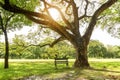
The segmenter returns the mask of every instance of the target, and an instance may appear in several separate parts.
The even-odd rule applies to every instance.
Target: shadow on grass
[[[116,71],[104,69],[100,69],[90,68],[90,70],[99,71],[109,72],[120,73],[120,71]]]
[[[98,68],[85,68],[87,69],[82,68],[80,69],[76,69],[75,72],[76,76],[75,74],[76,78],[75,80],[120,80],[120,70],[111,70],[113,69],[110,70],[106,68],[107,69],[104,69],[100,68],[102,69]]]

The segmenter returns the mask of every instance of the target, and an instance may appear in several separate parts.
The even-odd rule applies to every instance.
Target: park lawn
[[[69,65],[71,67],[67,69],[65,65],[59,65],[57,70],[56,68],[55,70],[54,63],[53,61],[49,61],[45,62],[43,61],[38,62],[40,61],[29,62],[31,61],[27,62],[26,61],[20,62],[10,62],[10,68],[8,69],[3,69],[3,62],[0,62],[0,80],[13,80],[29,76],[36,75],[50,77],[54,78],[61,77],[67,74],[73,74],[70,77],[72,76],[72,79],[74,76],[74,79],[72,80],[76,79],[81,80],[79,79],[98,80],[102,80],[109,79],[120,80],[120,62],[113,61],[111,60],[110,62],[102,61],[103,62],[97,61],[90,61],[90,64],[92,68],[90,69],[74,69],[72,68],[73,62],[72,60]]]
[[[20,78],[29,76],[34,75],[41,75],[39,76],[47,75],[51,75],[51,76],[57,73],[58,74],[62,72],[62,73],[65,72],[69,71],[70,69],[71,68],[66,68],[66,65],[59,65],[59,69],[56,69],[54,65],[54,62],[53,61],[47,62],[49,61],[45,62],[40,62],[36,61],[38,62],[11,62],[9,63],[10,65],[9,69],[3,69],[3,64],[4,63],[0,62],[0,80],[12,80]]]

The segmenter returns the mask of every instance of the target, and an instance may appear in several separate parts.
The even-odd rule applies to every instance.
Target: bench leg
[[[55,60],[55,67],[57,70],[57,64]]]
[[[66,64],[67,68],[68,66],[68,61]]]

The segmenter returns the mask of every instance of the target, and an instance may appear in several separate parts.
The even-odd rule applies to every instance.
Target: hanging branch
[[[8,10],[8,11],[21,14],[28,15],[40,18],[41,19],[47,19],[47,15],[45,14],[40,13],[26,10],[16,6],[17,5],[11,5],[7,3],[3,4],[4,3],[0,3],[0,6],[6,10]]]
[[[44,28],[49,28],[57,32],[58,34],[63,35],[64,35],[61,31],[56,28],[54,24],[53,24],[49,21],[41,20],[28,15],[26,15],[26,17],[36,23],[41,24],[45,26],[49,26]]]
[[[65,40],[65,38],[61,36],[62,37],[60,37],[52,42],[50,45],[50,47],[52,47],[59,42]]]
[[[63,36],[64,36],[69,39],[70,39],[71,35],[70,33],[69,35],[69,31],[68,33],[65,28],[56,22],[54,21],[50,18],[49,17],[48,15],[42,13],[34,12],[20,8],[14,5],[11,5],[7,3],[3,4],[1,2],[2,7],[7,10],[15,13],[23,14],[29,18],[29,19],[34,21],[35,22],[39,20],[40,20],[39,22],[40,23],[42,23],[44,22],[40,22],[41,21],[44,20],[46,23],[46,25],[48,20],[49,22],[50,25],[52,25],[48,27],[54,27],[58,30],[54,30],[60,33],[59,34]],[[52,6],[51,5],[47,3],[48,6]],[[66,22],[68,21],[65,19],[63,19],[67,21]],[[61,10],[58,8],[57,8],[57,9]]]
[[[54,5],[49,3],[44,0],[40,0],[44,3],[45,7],[45,9],[46,9],[48,14],[50,15],[47,7],[56,9],[57,10],[58,10],[63,20],[66,24],[67,26],[66,27],[68,28],[64,28],[64,26],[59,25],[57,22],[53,21],[52,20],[52,24],[54,22],[55,23],[57,28],[63,33],[66,38],[70,39],[71,35],[72,36],[69,32],[68,33],[66,29],[72,30],[72,25],[70,23],[65,17],[63,13],[60,8]]]
[[[110,0],[108,1],[102,5],[96,10],[91,19],[91,21],[88,26],[88,27],[84,35],[82,36],[85,38],[86,42],[87,46],[88,45],[90,38],[92,34],[94,28],[96,24],[97,20],[99,16],[103,11],[107,9],[116,2],[118,1],[116,0]]]
[[[69,16],[73,15],[72,14],[72,12],[70,13],[68,13],[69,7],[70,9],[71,4],[69,3],[66,8],[65,13]]]
[[[36,46],[43,47],[48,46],[52,47],[59,42],[65,40],[65,38],[61,36],[62,37],[60,37],[56,39],[51,43],[47,43],[42,45],[38,44],[38,45],[33,44],[25,45],[24,43],[20,44],[18,42],[16,43],[18,47],[19,46],[26,48],[27,48],[31,46]]]
[[[87,13],[88,6],[90,2],[87,0],[85,0],[86,4],[84,10],[84,14],[77,19],[80,20],[86,17],[91,17],[93,16],[88,16]]]
[[[78,7],[77,7],[75,2],[73,1],[75,0],[71,0],[72,9],[74,18],[74,22],[76,25],[77,30],[79,28],[79,24],[78,15]]]

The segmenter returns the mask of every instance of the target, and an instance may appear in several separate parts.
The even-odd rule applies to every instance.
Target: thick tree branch
[[[0,3],[2,7],[6,10],[10,11],[10,12],[19,13],[19,14],[24,14],[24,15],[33,16],[31,17],[32,18],[32,17],[36,17],[36,20],[37,18],[42,20],[48,20],[49,21],[49,23],[54,24],[54,25],[51,26],[53,26],[56,27],[57,30],[59,31],[60,33],[62,33],[62,36],[66,37],[67,39],[69,39],[70,41],[72,35],[69,32],[67,32],[67,30],[64,28],[65,27],[60,25],[60,24],[58,24],[58,23],[50,19],[48,15],[42,13],[38,13],[38,12],[32,12],[33,11],[25,10],[25,9],[23,9],[16,6],[15,5],[10,5],[10,3],[5,3],[5,4]],[[49,4],[47,4],[48,6],[55,7]],[[59,8],[56,7],[56,9],[61,10]],[[63,16],[63,18],[66,18]],[[62,13],[62,12],[61,12]],[[30,17],[29,18],[30,18]],[[35,18],[34,18],[35,19]],[[65,19],[64,19],[65,20]],[[66,20],[67,21],[67,20]],[[61,35],[61,34],[60,35]]]
[[[62,26],[61,26],[55,22],[51,20],[51,21],[40,20],[28,15],[26,15],[28,19],[33,20],[31,21],[35,22],[39,24],[42,24],[48,26],[48,28],[52,29],[53,30],[62,36],[66,37],[67,39],[71,39],[69,38],[73,36],[72,35],[68,33],[64,27]]]
[[[118,1],[116,0],[108,0],[107,2],[102,5],[96,10],[91,19],[91,22],[90,22],[86,31],[83,37],[86,39],[86,44],[88,44],[91,36],[94,28],[96,24],[97,20],[99,16],[103,11],[107,9],[116,2]]]
[[[50,44],[37,45],[32,44],[28,45],[23,45],[17,44],[17,46],[23,47],[20,51],[22,52],[23,51],[27,48],[31,46],[37,46],[41,48],[46,46],[50,46]]]
[[[48,42],[47,44],[39,45],[41,44],[37,45],[31,44],[27,46],[24,47],[26,48],[32,46],[37,46],[41,47],[41,48],[46,46],[50,46],[50,44]]]
[[[42,1],[48,6],[57,10],[58,10],[62,18],[66,25],[70,26],[68,27],[71,28],[72,27],[70,23],[65,17],[60,8],[52,4],[45,2],[45,0],[40,0]]]
[[[40,0],[43,1],[45,8],[46,11],[49,16],[50,14],[48,10],[47,5],[49,8],[53,8],[57,10],[58,10],[64,22],[67,26],[66,25],[67,29],[68,29],[72,31],[72,25],[70,23],[65,17],[63,13],[59,7],[49,3],[44,0]],[[51,16],[50,15],[51,22],[55,22],[54,23],[58,29],[59,30],[65,35],[61,35],[64,36],[70,40],[70,39],[72,35],[70,33],[69,35],[69,31],[68,33],[65,27],[60,25],[55,21],[53,20]]]
[[[63,37],[59,37],[59,38],[53,41],[50,45],[50,47],[52,47],[59,42],[65,40],[65,38]]]
[[[41,24],[45,26],[49,26],[46,28],[49,28],[55,31],[59,34],[63,36],[64,36],[64,34],[56,28],[54,24],[50,23],[50,21],[45,20],[41,20],[33,17],[33,16],[26,15],[27,18],[32,21],[36,23]]]
[[[72,9],[73,22],[71,22],[72,27],[73,25],[71,32],[75,35],[73,36],[81,37],[79,27],[81,26],[79,26],[78,13],[78,6],[77,8],[76,4],[74,0],[71,0],[67,3],[71,5]],[[67,1],[68,0],[66,0],[66,1]]]
[[[0,3],[0,5],[2,8],[11,12],[17,13],[21,14],[34,16],[42,19],[47,19],[47,15],[45,14],[40,13],[36,12],[29,11],[21,8],[14,5],[11,5],[7,3],[3,4],[4,3]]]
[[[71,0],[72,10],[73,10],[74,22],[76,24],[75,28],[76,26],[76,29],[79,29],[79,25],[78,14],[78,9],[75,2],[73,1],[75,0]]]
[[[38,45],[33,44],[25,45],[24,43],[22,44],[17,43],[16,42],[17,46],[21,46],[22,47],[27,48],[31,46],[36,46],[43,47],[48,46],[52,47],[59,42],[65,40],[65,38],[63,37],[58,37],[60,38],[56,39],[51,43],[47,43],[42,45],[38,44]]]

